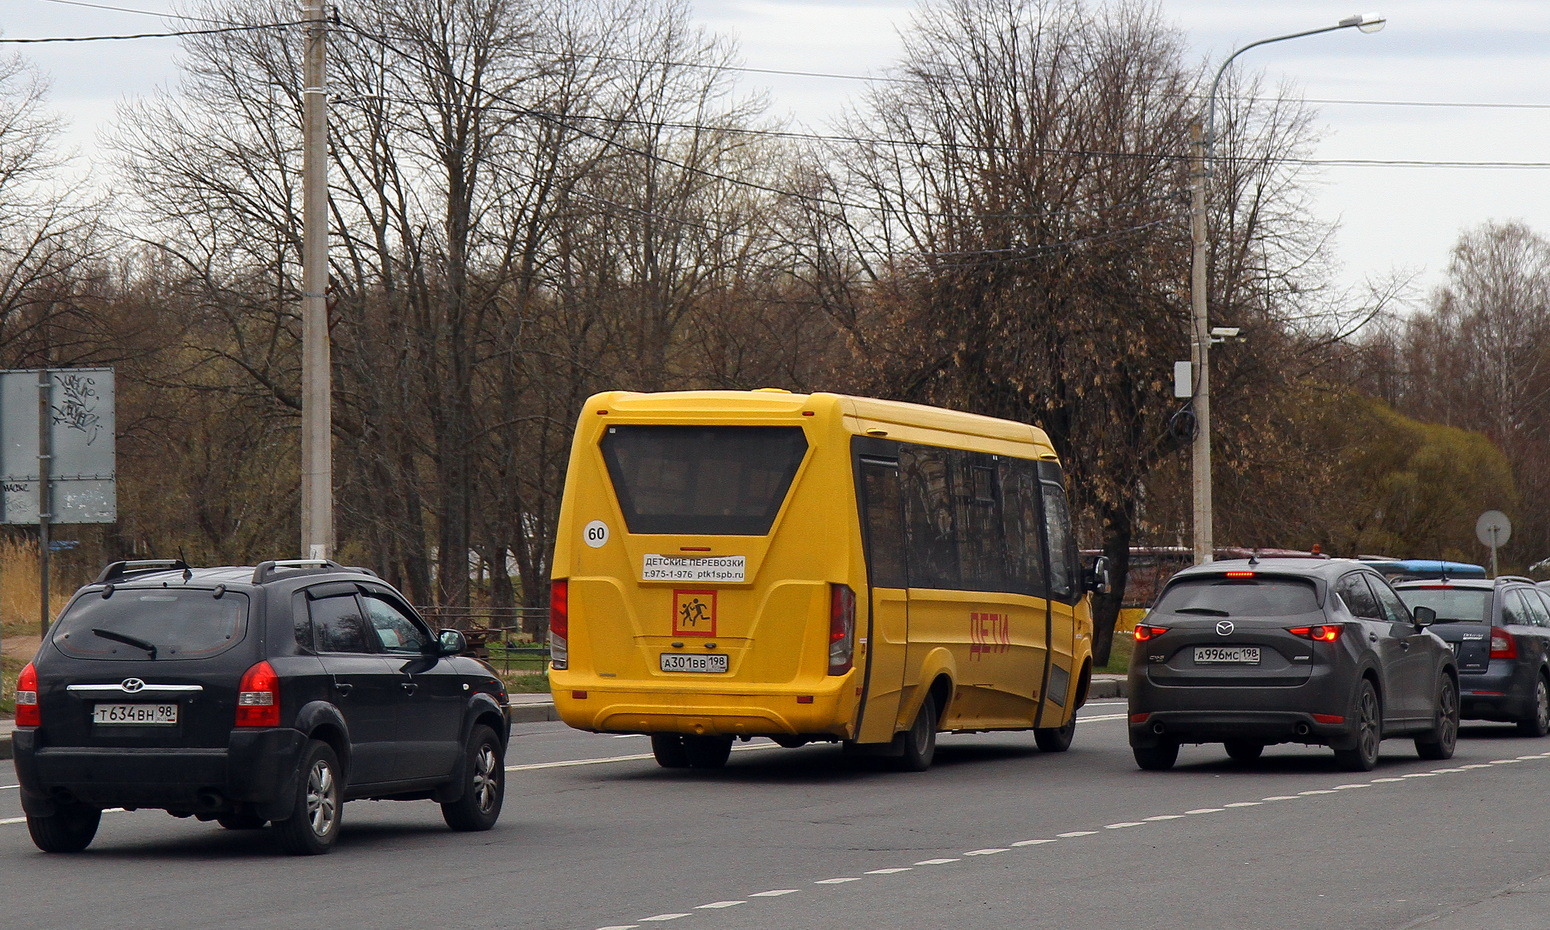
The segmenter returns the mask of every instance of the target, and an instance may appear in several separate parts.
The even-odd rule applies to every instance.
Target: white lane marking
[[[17,818],[0,819],[0,825],[5,825],[16,824],[25,822],[25,817]]]
[[[1146,822],[1156,822],[1177,819],[1184,819],[1184,815],[1171,815],[1159,815],[1143,818]]]
[[[1105,829],[1110,830],[1115,830],[1144,825],[1142,822],[1121,822],[1117,823],[1111,824],[1105,826]]]
[[[1415,778],[1436,777],[1436,773],[1432,772],[1419,772],[1415,773],[1409,773],[1401,777],[1406,779]]]
[[[1103,702],[1090,702],[1084,705],[1084,708],[1117,706],[1118,707],[1128,706],[1128,702],[1122,701],[1105,701]]]
[[[688,913],[668,913],[644,918],[640,918],[640,922],[662,922],[674,920],[690,916]]]
[[[947,864],[960,861],[960,858],[934,858],[913,863],[917,866],[921,866]]]
[[[905,872],[913,870],[913,867],[896,867],[894,868],[884,868],[871,870],[865,873],[871,875],[887,875]]]
[[[697,906],[697,909],[720,909],[738,906],[748,902],[738,900],[725,901],[715,902]]]
[[[1030,840],[1019,841],[1009,844],[1013,847],[1025,847],[1046,844],[1056,842],[1052,839],[1034,839]]]
[[[1298,793],[1303,796],[1321,795],[1325,795],[1337,793],[1332,789],[1316,789],[1300,792]]]
[[[610,738],[619,739],[631,739],[644,737],[647,734],[603,734]]]
[[[4,785],[0,786],[0,790],[4,790],[19,789],[20,785]]]
[[[1063,839],[1080,837],[1094,835],[1096,831],[1073,831],[1069,832],[1063,833],[1057,835],[1058,837]]]
[[[1225,808],[1200,808],[1187,811],[1184,813],[1191,815],[1207,814],[1212,813],[1223,812]]]
[[[1234,802],[1223,805],[1226,808],[1232,809],[1235,808],[1243,808],[1255,806],[1259,806],[1264,803],[1261,801],[1256,801],[1254,802]]]
[[[1373,783],[1396,783],[1401,781],[1403,779],[1396,777],[1382,777],[1373,779]]]
[[[1280,801],[1297,799],[1297,796],[1289,795],[1281,795],[1277,796],[1271,796],[1261,799],[1264,801]]]
[[[1008,848],[987,848],[970,851],[963,853],[964,857],[973,856],[983,856],[992,855],[1008,851]]]
[[[777,897],[796,893],[798,889],[782,889],[778,890],[772,890],[754,893],[749,897]]]
[[[1078,717],[1079,722],[1095,722],[1126,719],[1129,715],[1125,714],[1112,714],[1110,715],[1104,715],[1089,717]]]
[[[1465,770],[1483,769],[1491,767],[1488,765],[1490,764],[1476,763],[1462,766],[1461,768]]]
[[[862,880],[858,877],[841,877],[814,881],[814,884],[829,885],[842,884]]]
[[[1369,787],[1370,783],[1354,783],[1335,786],[1335,790],[1340,790],[1355,789]]]
[[[1513,759],[1505,759],[1491,760],[1490,764],[1494,765],[1515,764],[1522,760],[1515,758]]]
[[[597,930],[637,930],[638,925],[633,924],[629,925],[618,925],[599,928]]]

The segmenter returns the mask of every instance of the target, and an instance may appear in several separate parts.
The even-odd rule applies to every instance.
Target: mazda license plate
[[[1258,664],[1260,660],[1260,646],[1196,646],[1194,650],[1194,660],[1196,664]]]

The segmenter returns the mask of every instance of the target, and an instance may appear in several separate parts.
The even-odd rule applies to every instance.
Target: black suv
[[[1425,606],[1435,610],[1437,618],[1432,630],[1455,650],[1459,668],[1463,718],[1515,722],[1523,735],[1540,738],[1550,734],[1550,598],[1528,578],[1506,576],[1493,579],[1442,579],[1404,582],[1395,586],[1400,597],[1411,607]]]
[[[156,560],[113,563],[71,600],[18,680],[14,756],[28,828],[37,847],[48,852],[77,852],[92,842],[103,808],[156,808],[237,829],[256,829],[271,821],[282,849],[294,854],[325,854],[336,842],[344,801],[355,799],[436,800],[453,830],[487,830],[497,821],[503,800],[505,751],[509,737],[509,702],[503,683],[487,664],[460,654],[466,642],[456,629],[433,634],[400,594],[369,571],[322,560],[264,562],[256,567],[191,568],[181,561]]]

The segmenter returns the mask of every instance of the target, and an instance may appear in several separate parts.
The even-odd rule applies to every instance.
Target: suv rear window
[[[1230,579],[1217,577],[1184,580],[1171,585],[1165,590],[1154,609],[1160,612],[1223,616],[1278,617],[1311,613],[1319,610],[1316,590],[1310,582],[1285,578]]]
[[[193,659],[219,654],[243,639],[247,628],[248,598],[241,594],[226,591],[218,599],[211,590],[157,588],[153,589],[119,588],[106,598],[99,593],[86,594],[75,601],[54,626],[50,639],[66,655],[81,658],[142,660],[151,658],[154,647],[156,659]]]
[[[601,443],[605,461],[629,531],[637,534],[764,535],[769,532],[808,446],[800,427],[615,426],[608,429]]]
[[[1401,598],[1412,610],[1419,606],[1431,607],[1437,614],[1437,622],[1467,622],[1490,623],[1491,590],[1472,588],[1423,588],[1403,588],[1397,592]]]

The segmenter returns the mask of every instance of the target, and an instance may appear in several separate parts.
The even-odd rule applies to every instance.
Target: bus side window
[[[967,590],[990,591],[1005,591],[1004,566],[1005,562],[999,484],[993,460],[988,456],[956,451],[954,472],[959,552],[962,558],[961,569],[962,586]]]
[[[1013,459],[1003,461],[1000,469],[1006,561],[1007,590],[1043,597],[1047,596],[1044,575],[1044,560],[1039,502],[1039,486],[1032,462]]]
[[[946,589],[959,588],[959,564],[947,450],[924,446],[910,446],[901,451],[906,504],[908,559],[912,586]]]
[[[899,588],[907,587],[905,556],[905,539],[899,468],[898,464],[863,460],[861,465],[866,556],[871,585],[878,587]]]
[[[1078,592],[1078,586],[1076,582],[1077,560],[1068,507],[1064,490],[1060,485],[1046,482],[1042,484],[1046,535],[1050,569],[1050,597],[1062,600],[1072,600]]]

